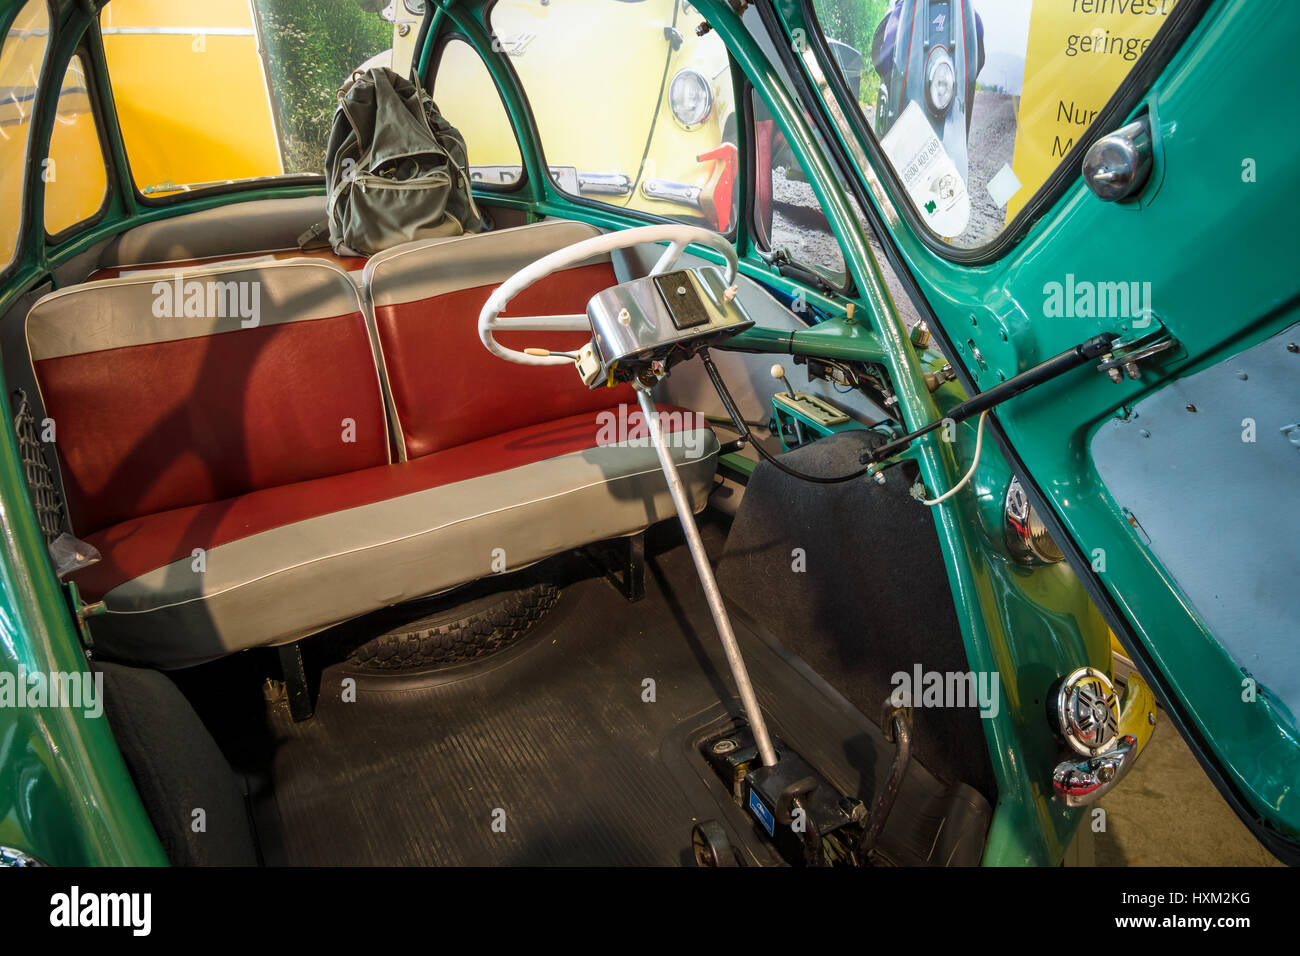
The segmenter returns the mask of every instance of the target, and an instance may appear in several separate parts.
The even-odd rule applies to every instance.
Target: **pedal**
[[[740,862],[721,824],[714,820],[707,820],[697,824],[692,830],[692,852],[697,866],[706,868],[739,867]]]
[[[771,840],[782,857],[792,865],[824,865],[854,862],[853,851],[867,811],[862,801],[841,795],[821,774],[781,741],[773,741],[778,756],[775,766],[762,766],[748,725],[705,740],[700,747],[705,758],[731,790],[734,801],[751,815],[760,830]]]

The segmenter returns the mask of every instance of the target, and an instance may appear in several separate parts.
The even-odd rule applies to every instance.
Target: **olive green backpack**
[[[326,150],[327,219],[300,237],[299,246],[323,245],[326,230],[330,246],[340,255],[369,255],[411,240],[479,232],[484,222],[471,194],[464,137],[441,116],[428,92],[386,68],[376,67],[355,72],[341,90]]]

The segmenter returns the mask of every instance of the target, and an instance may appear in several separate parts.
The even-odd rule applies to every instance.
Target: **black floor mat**
[[[557,606],[520,645],[485,660],[430,676],[357,679],[355,703],[340,699],[349,672],[338,664],[323,670],[316,716],[294,724],[282,705],[270,707],[267,745],[245,750],[264,759],[264,766],[244,768],[267,780],[259,802],[259,834],[267,861],[296,864],[677,865],[690,862],[689,836],[695,821],[718,818],[747,862],[771,862],[770,853],[693,747],[708,727],[728,724],[740,712],[687,550],[681,545],[649,558],[646,599],[631,605],[598,575],[566,585]],[[803,666],[738,622],[737,629],[762,706],[780,735],[841,789],[869,800],[887,773],[892,751],[873,724]],[[918,766],[907,777],[881,848],[898,862],[925,862],[934,845],[935,811],[946,789]],[[719,550],[722,536],[715,528],[705,536]]]
[[[911,674],[918,663],[925,671],[966,672],[969,667],[932,514],[912,499],[900,468],[891,469],[885,486],[864,479],[837,485],[812,484],[792,477],[762,462],[750,479],[717,573],[723,592],[864,712],[876,719],[894,688],[891,678],[896,672]],[[995,801],[996,787],[978,711],[971,708],[921,708],[915,711],[914,755],[921,764],[950,783],[964,782]],[[843,475],[859,468],[859,455],[872,439],[866,431],[851,431],[812,443],[785,456],[782,461],[813,475]]]

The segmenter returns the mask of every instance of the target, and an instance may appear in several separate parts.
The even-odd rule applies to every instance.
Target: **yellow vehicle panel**
[[[544,6],[533,0],[502,0],[492,10],[492,27],[522,82],[540,130],[551,131],[573,128],[582,153],[574,156],[565,142],[547,142],[544,134],[542,144],[548,164],[581,165],[594,171],[615,171],[635,175],[658,103],[659,89],[670,47],[662,32],[669,18],[647,15],[647,4],[558,0]],[[620,36],[617,44],[592,42],[583,38]],[[592,78],[608,77],[608,82],[593,86]]]

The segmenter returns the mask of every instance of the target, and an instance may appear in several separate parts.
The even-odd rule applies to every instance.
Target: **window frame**
[[[438,73],[446,47],[453,41],[463,42],[479,59],[510,126],[520,160],[520,177],[509,185],[478,182],[471,180],[471,190],[491,194],[511,196],[527,188],[528,180],[528,170],[524,158],[524,146],[511,119],[507,101],[502,90],[495,81],[483,55],[474,44],[471,38],[453,24],[450,29],[438,33],[432,41],[433,48],[428,59],[427,76],[420,78],[425,90],[432,97]],[[531,119],[531,105],[529,111]]]
[[[911,232],[936,256],[952,264],[975,267],[991,264],[1006,256],[1026,238],[1036,224],[1063,198],[1081,176],[1082,159],[1095,142],[1119,126],[1140,105],[1152,83],[1183,46],[1183,42],[1213,4],[1213,0],[1181,0],[1160,31],[1071,149],[1015,216],[997,235],[982,245],[966,248],[958,247],[934,233],[916,213],[902,183],[849,89],[827,42],[825,33],[811,0],[794,0],[801,17],[809,27],[806,40],[853,135],[857,138],[889,194],[893,207]],[[824,117],[825,105],[803,71],[803,66],[794,58],[802,81],[812,90],[820,115],[833,132],[835,122]],[[783,31],[783,24],[777,20],[769,25]],[[789,52],[782,47],[782,60],[791,59]],[[760,6],[766,20],[769,16],[766,6]]]
[[[756,199],[758,170],[757,157],[757,133],[755,99],[761,96],[750,80],[746,77],[742,94],[747,117],[748,139],[747,147],[749,167],[753,172],[752,182],[745,198],[748,211],[750,245],[759,261],[768,269],[783,275],[776,261],[771,235],[765,234],[758,221],[759,211]],[[847,263],[849,258],[824,211],[822,215],[827,227],[826,234],[838,249],[843,270],[834,277],[825,274],[830,271],[820,264],[791,259],[790,264],[802,272],[810,274],[825,284],[825,288],[817,291],[848,299],[854,298],[856,287]],[[838,155],[828,148],[827,155],[837,169],[841,167]],[[800,276],[794,275],[784,277],[807,284],[807,280]],[[772,121],[780,128],[780,121],[773,116]],[[768,174],[773,177],[774,169],[769,169]],[[846,186],[845,193],[851,192]]]
[[[95,127],[105,172],[105,188],[100,204],[94,212],[55,233],[49,232],[45,217],[44,194],[42,205],[42,226],[47,246],[56,246],[84,230],[97,224],[106,216],[111,205],[117,177],[117,172],[110,149],[102,112],[102,103],[99,97],[99,88],[90,51],[83,38],[68,59],[64,67],[65,76],[74,58],[79,58],[83,66],[92,121]],[[49,158],[53,137],[53,126],[45,144],[44,157]],[[55,102],[56,114],[62,91],[62,76]],[[48,183],[43,193],[48,194]]]
[[[4,43],[13,24],[29,3],[40,3],[46,10],[48,34],[40,65],[36,75],[36,85],[24,147],[21,173],[19,178],[20,192],[13,250],[10,260],[0,267],[0,280],[7,279],[21,267],[25,257],[25,246],[30,240],[34,217],[39,223],[44,234],[43,199],[40,207],[29,209],[33,193],[32,187],[37,168],[31,162],[37,119],[45,115],[45,106],[50,93],[45,82],[56,49],[62,37],[57,5],[51,0],[28,0],[13,9],[13,15],[0,25],[4,32],[0,39],[0,46]]]

